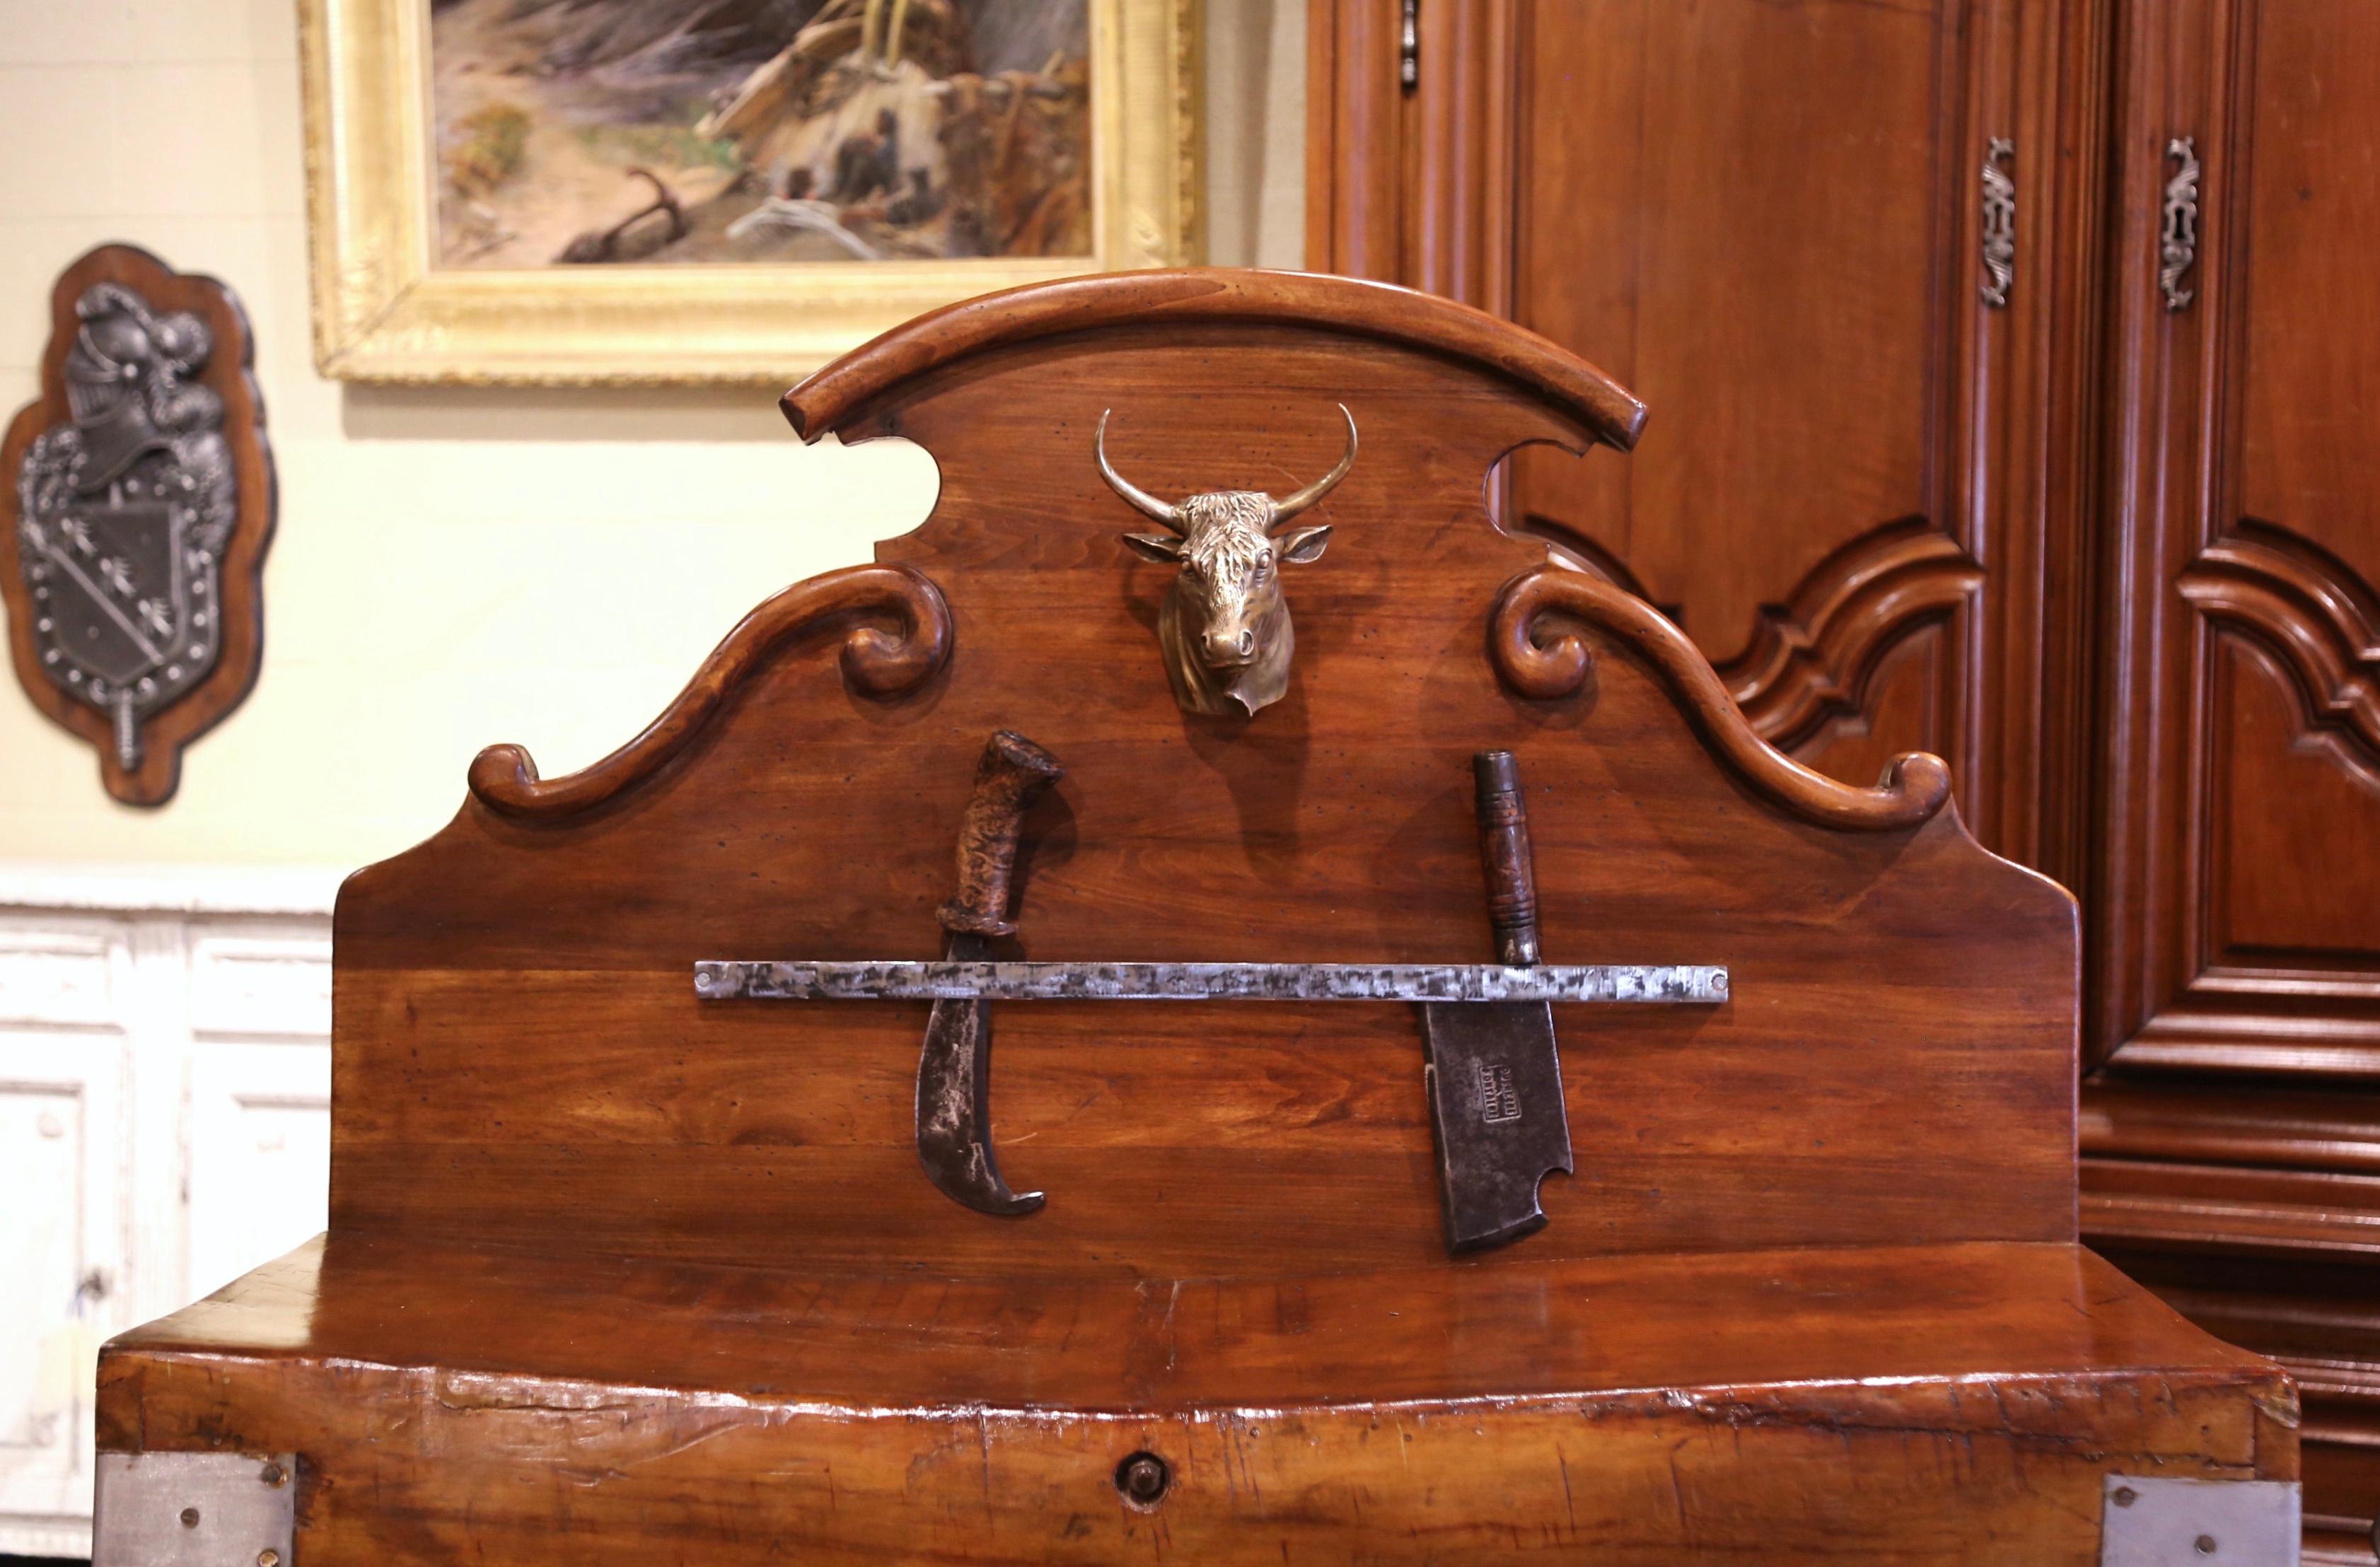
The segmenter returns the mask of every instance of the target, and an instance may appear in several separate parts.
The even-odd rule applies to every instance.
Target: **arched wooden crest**
[[[1483,476],[1513,445],[1545,440],[1616,462],[1643,429],[1644,408],[1606,376],[1548,344],[1464,307],[1374,285],[1296,274],[1188,272],[1077,279],[931,314],[811,378],[784,400],[805,435],[916,440],[941,467],[932,516],[860,566],[793,586],[757,609],[650,729],[583,773],[545,780],[516,746],[481,755],[464,813],[434,841],[354,878],[340,904],[335,1221],[541,1235],[566,1202],[575,1233],[674,1251],[748,1257],[798,1233],[805,1255],[1023,1268],[1243,1266],[1274,1254],[1387,1265],[1440,1255],[1415,1024],[1399,1007],[1011,1006],[1001,1021],[996,1122],[1014,1174],[1051,1193],[1047,1210],[1002,1229],[945,1201],[918,1176],[909,1141],[920,1005],[696,1003],[686,972],[698,958],[935,957],[958,820],[985,736],[1010,728],[1050,748],[1068,771],[1026,823],[1013,956],[1156,960],[1482,962],[1491,954],[1473,841],[1468,758],[1512,748],[1529,784],[1548,962],[1727,963],[1739,998],[1715,1013],[1622,1019],[1560,1008],[1581,1174],[1550,1186],[1536,1255],[1876,1238],[2069,1235],[2073,909],[2060,891],[1980,851],[1955,820],[1939,761],[1903,757],[1875,788],[1850,787],[1799,766],[1756,737],[1701,655],[1642,601],[1497,530],[1482,506]],[[1093,440],[1104,409],[1116,466],[1158,494],[1286,491],[1329,470],[1346,444],[1343,403],[1363,438],[1353,469],[1301,520],[1331,528],[1329,553],[1284,580],[1298,636],[1287,695],[1252,716],[1185,713],[1170,692],[1156,625],[1172,571],[1123,541],[1143,519],[1100,477]],[[566,1084],[471,1042],[512,1014],[568,1034]],[[666,1039],[694,1050],[667,1109],[635,1089]],[[1762,1096],[1788,1060],[1825,1147]],[[1944,1151],[1925,1191],[1887,1173],[1905,1140]]]

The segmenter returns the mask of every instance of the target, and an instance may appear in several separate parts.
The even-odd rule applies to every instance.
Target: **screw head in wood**
[[[1140,1508],[1153,1508],[1161,1500],[1170,1486],[1170,1470],[1163,1459],[1151,1452],[1140,1452],[1129,1455],[1119,1464],[1115,1476],[1116,1487],[1128,1501]]]

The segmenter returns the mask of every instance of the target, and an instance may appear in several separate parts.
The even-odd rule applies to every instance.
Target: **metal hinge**
[[[293,1561],[297,1455],[196,1452],[100,1453],[97,1459],[92,1567],[291,1567]]]
[[[1403,90],[1409,93],[1417,87],[1419,51],[1418,28],[1419,0],[1402,0],[1400,43],[1400,79]]]
[[[2103,1533],[2099,1567],[2296,1567],[2300,1561],[2301,1486],[2296,1482],[2195,1480],[2107,1475],[2104,1478]]]

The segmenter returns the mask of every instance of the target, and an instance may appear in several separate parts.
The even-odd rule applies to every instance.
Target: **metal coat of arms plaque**
[[[132,247],[106,246],[87,255],[58,280],[42,399],[18,414],[6,447],[16,514],[8,542],[17,557],[0,584],[7,599],[18,675],[43,711],[99,746],[109,793],[133,803],[161,804],[175,789],[180,747],[236,705],[253,681],[261,640],[256,576],[273,520],[272,468],[262,441],[261,404],[248,372],[249,336],[235,298],[213,279],[178,274]]]

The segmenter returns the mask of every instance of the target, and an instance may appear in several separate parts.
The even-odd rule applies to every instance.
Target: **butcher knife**
[[[1001,1173],[991,1144],[989,1099],[991,1039],[990,1001],[978,997],[936,999],[930,1012],[917,1079],[916,1138],[921,1162],[933,1185],[969,1209],[993,1215],[1026,1215],[1043,1206],[1043,1194],[1012,1192]],[[1016,927],[1007,918],[1011,880],[1024,816],[1035,797],[1064,773],[1050,753],[1011,730],[993,734],[978,761],[957,848],[957,892],[937,913],[945,933],[944,961],[968,963],[982,960],[991,938],[1012,934]]]
[[[1537,1199],[1540,1182],[1551,1171],[1572,1172],[1573,1159],[1549,1002],[1542,1001],[1482,1004],[1425,1003],[1426,1081],[1435,1135],[1449,1250],[1456,1255],[1506,1244],[1537,1231],[1547,1221]],[[1479,836],[1489,912],[1500,963],[1522,968],[1540,964],[1536,894],[1526,814],[1515,758],[1508,751],[1487,751],[1474,757]]]

